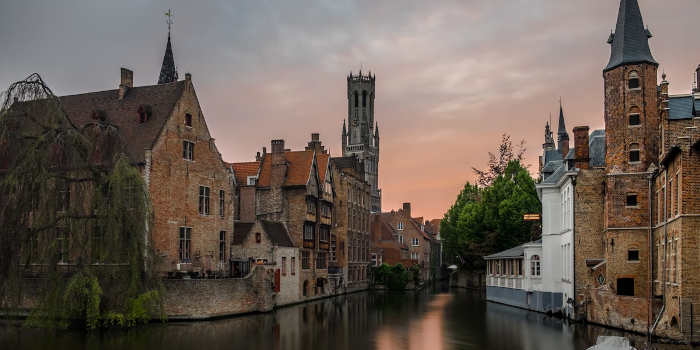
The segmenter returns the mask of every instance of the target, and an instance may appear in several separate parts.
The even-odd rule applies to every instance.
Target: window
[[[56,229],[56,237],[57,241],[56,243],[57,249],[58,263],[69,263],[69,235],[64,228],[60,227]]]
[[[314,223],[310,222],[305,222],[304,225],[304,240],[311,241],[315,240],[314,239]]]
[[[678,172],[676,175],[675,188],[675,192],[676,194],[674,198],[675,200],[674,210],[674,214],[677,215],[680,213],[680,203],[681,203],[679,199],[680,197],[680,180]]]
[[[179,263],[190,263],[191,241],[191,227],[179,227]]]
[[[291,257],[290,269],[291,275],[295,275],[296,267],[296,259],[295,257]]]
[[[301,252],[301,259],[302,269],[310,269],[310,252],[307,250],[305,250]]]
[[[337,240],[336,235],[331,235],[330,250],[329,261],[334,262],[338,261],[337,260]]]
[[[540,259],[538,255],[534,255],[530,258],[531,262],[531,275],[534,276],[540,276],[541,270]]]
[[[331,210],[330,205],[324,203],[321,207],[322,209],[322,216],[327,218],[331,216]]]
[[[626,296],[634,296],[634,279],[632,278],[618,278],[617,281],[617,295]]]
[[[638,201],[637,194],[627,194],[626,199],[626,207],[637,207],[638,205]]]
[[[327,267],[327,253],[325,252],[317,252],[316,257],[316,268],[319,269],[326,269]]]
[[[637,262],[639,261],[639,250],[635,249],[632,249],[628,250],[628,261],[632,261]]]
[[[417,238],[413,238],[412,240],[412,244],[413,246],[417,246],[421,245],[419,243],[419,239]]]
[[[355,91],[354,94],[354,106],[357,107],[359,106],[359,96],[357,91]]]
[[[307,213],[310,214],[315,215],[316,207],[316,205],[314,201],[310,199],[307,199]]]
[[[70,186],[68,182],[64,180],[59,180],[57,183],[57,201],[56,203],[57,211],[62,212],[67,211],[70,207]]]
[[[281,262],[281,274],[284,276],[286,276],[287,272],[286,271],[286,257],[282,257]]]
[[[399,243],[403,244],[404,243],[404,239],[403,235],[399,235],[398,237],[399,239]]]
[[[629,125],[632,126],[636,126],[641,124],[640,115],[639,113],[629,114]]]
[[[403,222],[399,222],[398,225],[397,229],[399,230],[403,230],[404,229],[404,225]]]
[[[222,217],[226,216],[225,215],[225,192],[224,190],[220,190],[219,193],[219,215]]]
[[[257,177],[255,176],[248,176],[247,179],[247,185],[249,186],[253,186],[255,185],[257,181]]]
[[[223,264],[226,260],[226,231],[220,231],[219,244],[219,261]]]
[[[636,163],[640,162],[640,149],[639,144],[635,143],[634,143],[630,145],[629,158],[629,162],[632,163]]]
[[[632,71],[629,75],[628,86],[630,90],[635,89],[640,89],[640,82],[638,73],[636,71]]]
[[[670,179],[669,182],[668,186],[669,188],[669,205],[668,210],[671,217],[673,216],[674,210],[674,202],[675,204],[674,197],[674,192],[673,179]]]
[[[260,232],[256,232],[255,237],[256,243],[261,243],[261,234]]]
[[[193,159],[194,161],[194,143],[190,141],[183,141],[183,159],[192,161]]]
[[[205,186],[199,186],[199,214],[204,215],[209,215],[210,213],[210,188]]]
[[[365,91],[367,90],[363,91],[362,96],[362,107],[366,107],[367,103],[367,91]]]
[[[330,239],[330,227],[325,225],[321,225],[319,229],[319,237],[320,241],[328,242]]]
[[[188,113],[189,114],[185,114],[185,126],[188,127],[192,127],[192,115]]]

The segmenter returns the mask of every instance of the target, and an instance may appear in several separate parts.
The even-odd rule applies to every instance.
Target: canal
[[[169,350],[186,349],[208,350],[221,349],[280,349],[287,350],[332,349],[365,350],[424,349],[437,350],[460,349],[498,349],[525,350],[554,349],[558,350],[585,349],[594,343],[598,335],[625,335],[620,332],[600,327],[568,324],[559,319],[498,304],[485,302],[481,294],[462,290],[448,290],[436,287],[413,293],[381,293],[363,292],[282,308],[267,314],[258,314],[201,322],[175,322],[164,324],[152,324],[128,331],[114,330],[88,332],[76,331],[58,331],[25,328],[8,322],[0,324],[0,349],[165,349]],[[644,337],[626,334],[638,349],[643,349]],[[682,347],[665,345],[656,349],[681,349]]]

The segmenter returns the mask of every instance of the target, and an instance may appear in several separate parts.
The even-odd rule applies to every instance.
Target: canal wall
[[[449,286],[453,287],[485,290],[486,286],[486,282],[485,271],[458,270],[452,273],[451,273],[449,277],[450,281]]]
[[[244,278],[206,279],[168,279],[163,281],[164,289],[163,301],[165,313],[169,319],[185,319],[189,320],[198,319],[204,319],[242,314],[256,312],[263,312],[272,311],[275,305],[275,297],[274,286],[263,267],[254,266],[251,272]]]

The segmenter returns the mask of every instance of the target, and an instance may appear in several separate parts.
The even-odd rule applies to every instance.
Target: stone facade
[[[364,164],[355,156],[332,158],[331,163],[335,185],[336,198],[334,209],[334,218],[333,237],[331,243],[331,255],[333,259],[332,265],[341,269],[348,290],[364,289],[368,287],[368,275],[370,236],[371,185],[365,181],[364,170]]]

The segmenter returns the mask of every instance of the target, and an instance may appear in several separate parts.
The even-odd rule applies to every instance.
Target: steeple
[[[344,152],[345,149],[347,145],[347,131],[345,119],[343,120],[342,139],[342,151]]]
[[[621,0],[615,32],[610,34],[608,42],[612,46],[610,59],[608,64],[604,71],[610,70],[622,65],[627,64],[650,63],[659,66],[653,57],[647,40],[652,37],[651,32],[644,27],[642,16],[637,0]]]
[[[553,134],[550,126],[549,121],[546,122],[545,131],[545,141],[543,145],[543,148],[545,151],[554,149],[555,143],[553,138]]]
[[[168,36],[167,41],[166,48],[161,69],[158,81],[158,84],[164,84],[178,81],[178,74],[175,67],[174,58],[172,50],[171,40],[170,29],[172,22],[172,11],[168,10],[166,14],[168,17],[167,24],[168,22]]]
[[[560,111],[558,125],[558,135],[557,139],[558,143],[558,150],[562,153],[562,157],[566,157],[569,151],[569,136],[566,130],[565,122],[563,112],[563,108],[560,100]]]

